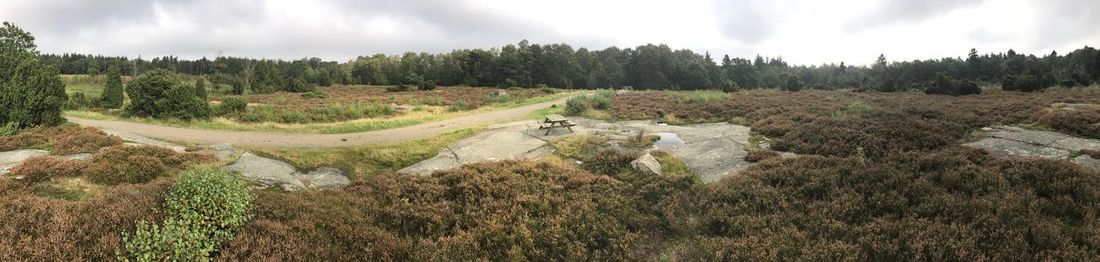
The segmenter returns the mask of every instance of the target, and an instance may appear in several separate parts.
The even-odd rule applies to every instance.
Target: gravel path
[[[362,145],[391,143],[432,137],[445,133],[478,126],[496,123],[526,119],[531,112],[549,107],[556,104],[562,107],[568,98],[563,98],[558,100],[459,117],[398,128],[343,134],[307,134],[197,129],[173,127],[122,121],[94,120],[70,117],[69,121],[80,125],[97,127],[109,131],[123,131],[158,139],[172,141],[180,141],[201,144],[212,144],[227,143],[239,146],[254,147],[281,147],[304,148],[341,147]]]

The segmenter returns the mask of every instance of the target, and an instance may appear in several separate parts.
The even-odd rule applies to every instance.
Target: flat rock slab
[[[1100,140],[1075,137],[1056,132],[1048,131],[1027,130],[1019,127],[1001,126],[995,126],[982,129],[990,132],[991,137],[963,145],[986,150],[990,153],[995,155],[1017,157],[1037,157],[1058,160],[1069,160],[1089,168],[1100,171],[1100,161],[1085,155],[1069,158],[1083,150],[1100,150]]]
[[[28,159],[36,157],[49,155],[49,151],[34,149],[24,149],[18,150],[4,152],[0,152],[0,175],[8,174],[11,169]]]
[[[493,126],[494,129],[462,140],[442,150],[436,156],[400,170],[397,172],[421,175],[429,175],[436,171],[448,170],[464,164],[486,161],[496,161],[509,159],[534,158],[545,156],[553,152],[546,140],[528,133],[530,126],[521,124],[514,124],[510,125],[501,125]]]
[[[305,184],[294,177],[298,174],[296,169],[288,163],[268,158],[257,156],[251,153],[244,153],[237,161],[232,164],[222,168],[223,171],[234,172],[241,174],[244,178],[257,184],[257,188],[266,188],[274,186],[281,186],[288,191],[305,188]]]
[[[743,160],[747,153],[743,147],[749,143],[750,131],[749,127],[723,123],[715,123],[679,126],[658,125],[647,122],[632,121],[624,123],[625,126],[643,129],[646,133],[659,132],[675,133],[685,144],[677,148],[663,149],[684,161],[686,166],[705,183],[715,182],[727,176],[733,175],[743,169],[754,164]]]
[[[329,167],[322,167],[305,174],[300,173],[288,163],[273,159],[257,156],[251,153],[245,153],[232,164],[222,168],[223,171],[240,173],[245,179],[256,184],[255,189],[261,189],[278,186],[287,191],[292,191],[307,188],[327,189],[338,188],[348,185],[350,181],[341,170]]]
[[[1072,161],[1087,168],[1100,172],[1100,160],[1095,159],[1088,155],[1081,155],[1074,158]]]
[[[222,161],[227,160],[236,154],[237,154],[237,150],[232,144],[224,143],[216,144],[210,147],[209,151],[211,151],[217,160]]]
[[[965,144],[963,145],[985,150],[991,154],[1004,156],[1023,157],[1036,157],[1059,160],[1068,158],[1071,154],[1068,150],[1061,149],[1026,143],[1019,141],[1000,138],[987,138],[979,141]]]
[[[114,130],[103,129],[104,132],[110,135],[114,135],[119,137],[126,141],[131,142],[135,144],[156,146],[161,147],[167,148],[177,152],[185,152],[187,147],[180,145],[176,144],[162,141],[139,135],[129,132]]]

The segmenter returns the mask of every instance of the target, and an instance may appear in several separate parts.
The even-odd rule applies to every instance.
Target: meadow
[[[431,157],[450,144],[479,130],[465,130],[422,141],[342,149],[255,149],[259,154],[289,161],[301,169],[332,165],[352,172],[352,184],[339,190],[254,191],[245,222],[211,254],[216,260],[455,260],[805,260],[1092,260],[1100,256],[1100,173],[1065,161],[1025,158],[1003,158],[959,145],[984,125],[1007,124],[1054,130],[1095,138],[1096,112],[1054,113],[1046,109],[1057,102],[1100,104],[1096,89],[1073,89],[1031,94],[996,91],[974,96],[937,96],[911,92],[889,93],[837,91],[647,92],[599,92],[573,102],[587,114],[616,119],[660,119],[671,123],[726,122],[749,125],[775,149],[804,154],[790,159],[752,154],[759,164],[712,184],[702,184],[680,165],[670,165],[663,176],[645,176],[629,167],[637,153],[598,149],[601,140],[579,135],[553,144],[559,152],[543,159],[472,164],[424,177],[393,173],[400,168]],[[123,147],[94,130],[66,126],[23,133],[0,141],[7,148],[48,148],[68,152],[98,152],[88,166],[119,166],[113,169],[77,169],[67,161],[36,160],[15,169],[35,180],[0,179],[4,194],[0,212],[10,219],[0,227],[0,232],[25,232],[0,247],[23,258],[108,260],[124,249],[120,234],[139,227],[135,221],[164,221],[163,204],[184,170],[199,170],[210,161],[206,155],[167,155],[153,172],[128,171],[143,159],[119,157],[119,153],[149,155],[152,149]],[[657,152],[664,163],[677,163],[673,157]],[[653,140],[640,136],[638,148]],[[542,111],[566,113],[570,107]]]

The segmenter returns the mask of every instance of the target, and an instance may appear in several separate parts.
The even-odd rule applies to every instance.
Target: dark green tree
[[[204,101],[208,101],[208,97],[206,87],[206,83],[205,77],[200,77],[196,80],[195,87],[195,94],[196,96]]]
[[[118,65],[113,64],[108,67],[106,85],[104,91],[100,98],[98,104],[102,107],[112,109],[116,109],[121,107],[124,99],[123,86],[121,79],[121,75]]]
[[[187,120],[195,118],[205,118],[209,116],[209,110],[207,102],[196,95],[193,87],[184,85],[176,74],[164,69],[155,69],[146,72],[130,81],[127,86],[127,92],[132,100],[125,112],[130,115],[158,117],[160,118],[169,117]]]
[[[786,79],[785,83],[783,86],[783,90],[787,91],[796,92],[801,90],[803,85],[803,84],[799,77],[795,75],[788,75]]]
[[[17,129],[38,126],[48,126],[55,125],[65,122],[61,115],[61,109],[68,100],[65,91],[65,87],[58,75],[58,71],[52,66],[45,64],[39,59],[34,42],[34,38],[31,34],[8,22],[4,22],[0,28],[0,110],[0,127],[13,127]]]

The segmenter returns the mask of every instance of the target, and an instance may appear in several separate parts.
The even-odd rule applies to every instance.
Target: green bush
[[[463,101],[459,101],[449,106],[447,110],[452,112],[459,111],[467,110],[471,109],[471,107],[467,102]]]
[[[208,97],[206,87],[206,81],[204,77],[199,77],[196,81],[194,88],[195,88],[195,95],[204,101],[208,101]]]
[[[308,99],[321,99],[328,98],[328,94],[320,91],[310,91],[305,93],[301,94],[301,97]]]
[[[132,102],[126,109],[126,114],[131,115],[156,117],[161,118],[170,117],[188,120],[195,118],[206,118],[210,115],[208,103],[196,95],[194,89],[183,84],[175,73],[161,69],[155,69],[136,77],[127,84],[127,91]]]
[[[410,91],[410,88],[408,86],[404,85],[398,85],[394,86],[386,87],[386,92],[406,92]]]
[[[227,96],[222,98],[222,103],[217,107],[216,114],[221,115],[244,112],[247,110],[247,101],[243,97],[237,96]]]
[[[419,102],[422,104],[432,106],[442,106],[446,104],[446,102],[442,99],[438,97],[428,97],[421,99]]]
[[[61,115],[61,110],[67,101],[64,84],[59,77],[56,69],[44,63],[38,59],[33,35],[8,22],[4,22],[0,30],[0,109],[0,125],[7,126],[14,122],[17,129],[38,126],[52,126],[65,122]]]
[[[237,230],[245,225],[249,219],[248,211],[254,197],[245,189],[245,182],[234,174],[213,170],[198,170],[183,174],[166,197],[163,207],[165,218],[161,225],[139,222],[134,235],[124,236],[125,252],[119,259],[126,260],[151,261],[195,261],[206,260],[223,245],[232,239]]]
[[[427,80],[420,82],[417,86],[418,90],[423,91],[430,91],[436,89],[435,81],[431,80]]]
[[[75,92],[68,96],[68,100],[66,104],[65,108],[71,110],[77,110],[89,107],[89,100],[83,92]]]
[[[98,105],[104,108],[115,109],[122,107],[124,98],[123,89],[123,85],[121,81],[121,77],[120,70],[117,65],[112,64],[108,69],[107,80],[103,93],[99,99]]]
[[[580,115],[590,109],[606,110],[611,108],[613,104],[610,91],[602,91],[592,96],[586,95],[579,95],[568,100],[567,101],[565,111],[567,115]]]
[[[981,94],[981,90],[975,82],[964,80],[959,80],[949,77],[942,73],[939,73],[936,80],[930,83],[924,92],[928,94],[959,96],[964,95]]]

